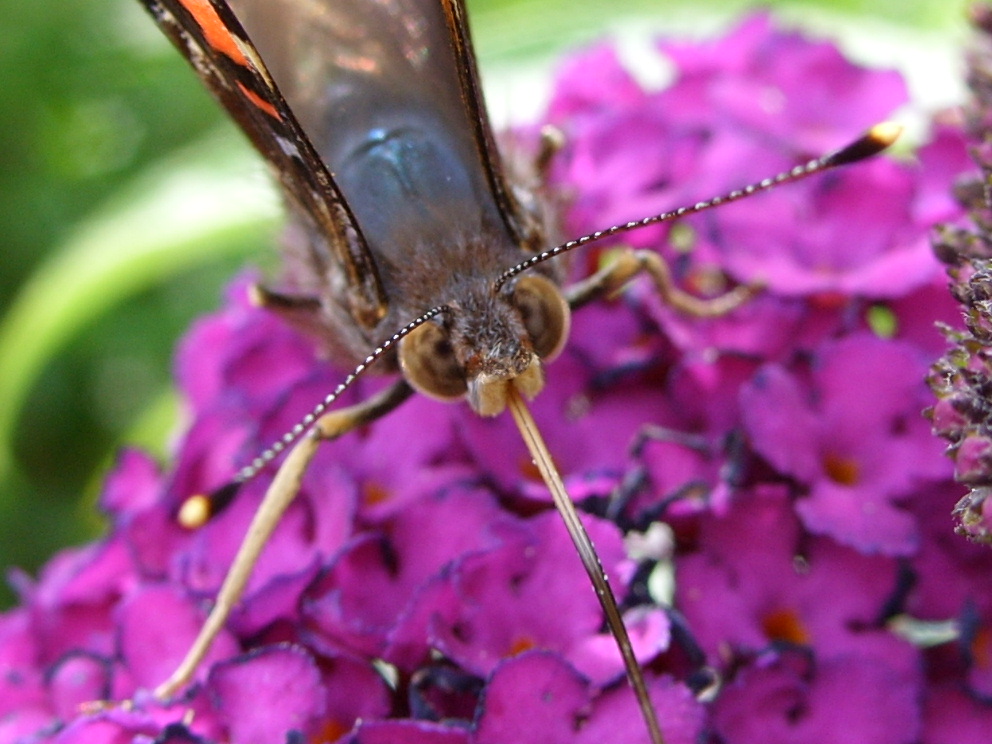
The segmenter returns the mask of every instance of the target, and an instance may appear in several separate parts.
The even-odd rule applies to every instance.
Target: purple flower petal
[[[294,731],[305,735],[315,730],[325,711],[320,674],[315,662],[302,648],[295,646],[277,646],[260,649],[241,657],[219,663],[211,671],[206,686],[214,707],[231,740],[243,744],[268,744],[285,741],[288,733]]]
[[[362,722],[352,737],[348,739],[349,744],[469,744],[470,740],[468,731],[433,722],[408,720],[383,720],[379,721]]]
[[[955,687],[946,685],[934,689],[928,694],[924,710],[924,731],[921,740],[931,744],[982,744],[987,741],[989,732],[992,728],[992,705],[969,696]]]
[[[354,540],[337,558],[323,577],[308,593],[305,611],[309,623],[315,632],[349,648],[380,655],[407,606],[436,574],[465,553],[501,543],[510,520],[499,510],[491,497],[483,492],[465,489],[459,492],[439,492],[393,515],[381,525],[381,532],[370,532]],[[423,649],[426,638],[421,632],[416,648]]]
[[[64,720],[70,720],[80,711],[84,703],[109,699],[112,691],[110,679],[111,666],[109,660],[81,652],[68,655],[52,667],[49,678],[49,694],[55,715]]]
[[[703,649],[708,652],[713,664],[735,653],[747,657],[779,642],[810,646],[818,657],[858,653],[875,656],[894,668],[903,669],[916,657],[909,646],[875,630],[873,625],[887,598],[895,589],[898,575],[896,562],[889,558],[863,556],[826,539],[804,536],[782,489],[767,487],[742,500],[724,517],[708,519],[702,527],[697,553],[682,558],[677,565],[676,583],[678,604]],[[801,564],[796,555],[802,549]]]
[[[173,586],[164,584],[141,587],[130,593],[117,608],[115,619],[119,630],[119,651],[122,664],[136,686],[151,689],[165,680],[178,665],[191,645],[205,618],[204,614]],[[205,674],[213,664],[238,652],[237,643],[228,631],[222,631],[213,645],[200,671]]]
[[[851,656],[818,661],[814,666],[798,658],[784,658],[762,667],[752,667],[742,672],[724,691],[716,707],[715,718],[717,730],[727,744],[831,744],[835,742],[856,740],[865,744],[907,744],[918,740],[922,723],[917,703],[918,687],[899,673],[861,657]]]
[[[926,395],[922,380],[923,360],[917,349],[865,335],[853,335],[843,340],[822,346],[808,381],[774,364],[762,369],[740,393],[745,425],[756,450],[775,467],[809,485],[810,495],[797,508],[809,530],[819,534],[829,534],[864,551],[906,555],[916,549],[918,538],[914,520],[892,503],[912,489],[946,473],[946,466],[918,414]]]
[[[857,131],[883,119],[907,100],[906,85],[897,73],[860,68],[843,59],[836,47],[828,43],[815,43],[797,33],[775,32],[770,14],[755,14],[718,41],[691,43],[666,42],[660,46],[681,70],[680,80],[668,92],[674,96],[684,87],[692,86],[705,91],[696,107],[687,110],[709,122],[717,110],[720,120],[739,128],[769,129],[786,140],[815,152],[837,144],[830,139],[835,132]],[[808,80],[820,81],[815,90],[809,90]],[[847,102],[845,106],[837,106],[838,99]]]
[[[589,706],[590,698],[586,681],[577,671],[553,653],[529,652],[501,664],[495,668],[480,705],[480,714],[477,719],[474,737],[475,744],[498,744],[503,742],[553,744],[575,742],[581,718]]]
[[[613,637],[599,633],[603,614],[557,513],[545,513],[527,523],[531,533],[527,542],[510,543],[490,552],[470,555],[456,565],[450,577],[453,584],[454,615],[443,622],[435,621],[429,630],[439,649],[462,666],[481,675],[488,674],[500,660],[532,648],[554,650],[569,660],[581,672],[600,685],[622,675],[622,664]],[[607,523],[590,519],[584,521],[609,576],[622,579],[622,552],[615,529]],[[648,658],[668,645],[667,622],[659,627],[646,626],[631,635],[646,642],[636,650]]]
[[[393,693],[383,678],[368,661],[339,655],[333,658],[323,657],[319,659],[323,678],[323,692],[326,709],[319,728],[324,740],[332,741],[350,730],[359,722],[386,718],[390,712]]]
[[[576,744],[594,744],[607,741],[620,741],[630,744],[637,742],[649,743],[646,726],[630,686],[623,685],[603,693],[594,700],[592,712],[575,740]],[[688,688],[667,678],[654,679],[648,678],[650,697],[658,717],[665,744],[694,744],[703,738],[706,718],[704,708]]]

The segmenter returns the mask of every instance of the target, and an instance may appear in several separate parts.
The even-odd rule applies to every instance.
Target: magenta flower
[[[852,334],[840,341],[823,343],[808,369],[791,373],[775,363],[759,369],[741,391],[744,427],[756,451],[779,471],[808,487],[808,493],[796,507],[809,532],[828,535],[865,553],[879,552],[891,555],[911,555],[918,547],[917,525],[910,514],[898,508],[898,501],[922,486],[948,476],[947,464],[919,412],[928,401],[919,381],[925,376],[927,359],[910,345],[865,334]]]
[[[714,658],[729,654],[745,656],[759,654],[778,643],[801,645],[813,642],[820,655],[844,655],[887,643],[874,626],[883,611],[886,599],[896,588],[900,576],[894,559],[863,555],[826,538],[811,538],[805,534],[790,505],[786,488],[767,486],[736,505],[726,516],[710,520],[702,527],[696,552],[678,563],[676,579],[680,605],[701,648]],[[803,560],[804,566],[797,571],[796,560]],[[805,540],[801,555],[796,552]]]
[[[768,289],[729,315],[707,320],[679,316],[641,279],[621,296],[576,311],[572,339],[533,407],[617,591],[668,742],[931,744],[983,742],[992,723],[992,582],[988,554],[951,534],[952,474],[918,412],[929,403],[924,375],[943,347],[932,323],[957,316],[926,240],[934,222],[961,220],[951,183],[967,166],[964,132],[944,125],[912,165],[884,158],[674,225],[633,233],[630,242],[665,254],[680,285],[704,297],[759,279]],[[0,740],[22,743],[239,742],[438,744],[647,742],[647,734],[596,600],[510,421],[477,419],[467,408],[415,397],[383,420],[321,448],[230,621],[192,682],[175,701],[157,702],[148,692],[172,671],[196,633],[270,476],[264,473],[205,527],[189,533],[175,524],[175,509],[190,494],[213,490],[303,415],[344,377],[313,342],[248,303],[245,277],[233,282],[223,309],[197,323],[180,347],[176,369],[191,421],[162,471],[142,452],[121,453],[100,500],[113,526],[102,541],[55,556],[37,579],[14,575],[21,605],[0,617]],[[833,46],[775,31],[768,15],[757,15],[715,42],[658,44],[678,69],[675,81],[662,91],[644,91],[608,45],[577,55],[563,66],[546,119],[565,130],[568,143],[553,165],[554,184],[566,197],[565,230],[575,235],[720,193],[839,145],[905,101],[905,85],[895,73],[865,70],[844,60]],[[981,409],[973,383],[985,357],[962,362],[932,416],[936,428],[959,436],[956,467],[985,489],[992,434],[967,417]],[[570,270],[579,277],[598,265],[606,245],[576,255]],[[131,698],[134,707],[82,712],[81,702]],[[353,401],[384,384],[369,375],[350,394]]]
[[[918,690],[905,675],[893,674],[889,668],[875,664],[874,659],[851,656],[814,661],[800,652],[791,649],[764,663],[748,667],[727,687],[715,713],[716,728],[727,743],[747,742],[780,744],[806,742],[826,743],[846,739],[856,730],[859,743],[890,744],[917,741],[920,729]]]

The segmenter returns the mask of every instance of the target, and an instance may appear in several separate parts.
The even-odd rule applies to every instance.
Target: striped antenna
[[[439,315],[452,312],[448,305],[440,305],[429,310],[402,328],[380,344],[337,385],[334,390],[318,403],[288,431],[245,466],[228,482],[209,494],[200,494],[187,498],[179,507],[178,522],[189,529],[200,526],[231,502],[242,484],[251,480],[262,470],[304,434],[317,420],[365,371],[403,338],[420,326]]]
[[[774,176],[710,199],[655,215],[606,228],[567,242],[537,254],[507,270],[496,279],[494,287],[498,292],[507,281],[537,265],[586,244],[651,225],[672,221],[751,196],[789,182],[794,182],[827,170],[857,162],[880,153],[894,142],[902,132],[903,126],[892,122],[883,122],[872,127],[857,139],[840,149]]]

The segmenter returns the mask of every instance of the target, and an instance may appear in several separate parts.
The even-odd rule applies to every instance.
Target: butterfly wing
[[[451,35],[457,67],[460,74],[461,98],[474,125],[473,133],[477,148],[483,159],[487,178],[508,228],[514,236],[518,244],[530,252],[545,249],[544,225],[539,212],[532,204],[532,196],[516,189],[507,177],[486,109],[475,56],[469,31],[464,0],[442,0],[442,5]]]
[[[410,245],[408,235],[418,235],[439,258],[449,237],[485,233],[485,224],[494,223],[518,253],[501,255],[492,262],[504,266],[520,259],[519,247],[532,251],[540,245],[544,227],[507,180],[483,101],[463,0],[230,0],[306,132],[310,135],[356,214],[385,275],[392,274],[386,265],[420,261],[420,247]],[[377,158],[377,168],[368,168],[368,162]],[[364,171],[353,165],[362,157]],[[387,294],[392,283],[386,275]]]
[[[182,53],[271,166],[294,206],[310,222],[313,233],[321,236],[324,244],[314,248],[323,255],[328,271],[337,274],[337,266],[343,271],[345,286],[337,288],[344,294],[343,301],[354,319],[370,328],[387,313],[387,299],[373,258],[348,204],[287,103],[241,24],[223,0],[142,0],[164,32]]]

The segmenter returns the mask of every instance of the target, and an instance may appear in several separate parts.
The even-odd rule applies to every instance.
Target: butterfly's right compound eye
[[[467,391],[467,383],[464,370],[457,359],[447,331],[435,323],[427,322],[417,328],[406,336],[399,345],[399,359],[404,377],[416,390],[432,398],[449,401],[461,398]]]
[[[520,277],[513,287],[512,302],[517,309],[529,336],[535,352],[541,359],[552,360],[560,353],[568,338],[570,326],[570,307],[559,289],[553,282],[537,274],[531,274]]]

